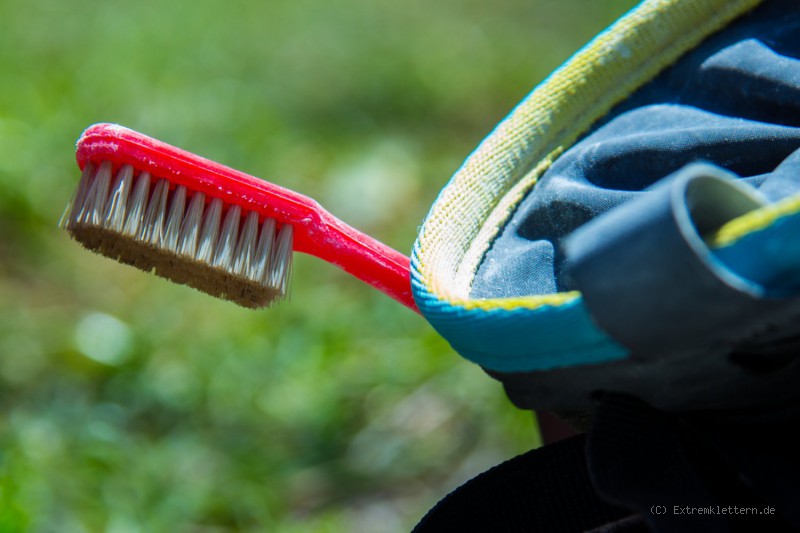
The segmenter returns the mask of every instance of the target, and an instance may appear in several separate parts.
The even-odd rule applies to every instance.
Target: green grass
[[[116,122],[314,197],[336,214],[402,251],[410,252],[418,226],[437,193],[471,150],[527,92],[587,40],[632,5],[633,1],[511,0],[497,3],[460,0],[390,2],[383,0],[233,2],[147,0],[136,2],[0,2],[0,407],[0,531],[204,531],[408,531],[429,507],[464,479],[539,443],[532,415],[512,408],[498,384],[452,351],[419,316],[315,259],[297,256],[291,301],[273,310],[254,313],[85,252],[55,225],[77,181],[73,141],[93,122]]]

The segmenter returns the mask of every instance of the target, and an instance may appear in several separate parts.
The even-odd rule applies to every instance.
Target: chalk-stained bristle
[[[86,164],[73,199],[68,206],[61,223],[77,241],[89,249],[181,284],[185,284],[215,296],[230,300],[247,307],[256,308],[267,306],[285,297],[287,293],[292,261],[292,225],[286,224],[279,227],[274,219],[267,218],[259,222],[259,213],[243,211],[238,205],[225,205],[220,198],[208,199],[203,193],[190,191],[183,185],[173,186],[165,179],[152,176],[146,172],[137,172],[131,165],[125,165],[115,171],[110,162]]]

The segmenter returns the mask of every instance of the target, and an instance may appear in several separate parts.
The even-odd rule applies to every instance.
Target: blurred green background
[[[83,129],[94,122],[116,122],[316,198],[338,216],[404,252],[410,252],[418,227],[438,191],[474,147],[526,93],[586,41],[633,5],[634,1],[536,0],[404,0],[276,0],[271,2],[146,0],[129,2],[0,0],[0,531],[136,532],[141,531],[407,531],[444,494],[479,471],[539,444],[534,416],[511,407],[498,384],[453,352],[419,316],[316,259],[297,256],[291,301],[269,311],[252,312],[88,253],[55,226],[78,180],[73,143]]]

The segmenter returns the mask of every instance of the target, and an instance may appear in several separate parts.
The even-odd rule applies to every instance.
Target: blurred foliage
[[[538,444],[533,415],[512,408],[497,385],[477,367],[459,358],[419,316],[313,258],[297,257],[292,301],[265,313],[242,309],[83,251],[55,226],[77,180],[73,144],[83,128],[95,122],[116,122],[315,197],[339,216],[399,249],[410,251],[418,226],[440,188],[477,143],[536,84],[590,38],[634,4],[631,0],[390,1],[385,0],[159,1],[0,1],[0,448],[0,531],[405,531],[444,494],[479,471]]]

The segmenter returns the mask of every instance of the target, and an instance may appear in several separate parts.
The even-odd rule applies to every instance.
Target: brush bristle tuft
[[[226,205],[218,197],[208,201],[203,193],[189,191],[183,185],[171,186],[166,179],[154,177],[146,172],[136,172],[132,166],[124,165],[114,173],[112,164],[106,161],[99,164],[87,163],[76,191],[62,218],[61,225],[86,248],[181,284],[185,284],[212,295],[252,308],[266,307],[285,297],[288,289],[292,260],[292,226],[286,223],[279,228],[275,220],[267,218],[260,222],[257,212],[244,212],[240,206]]]

